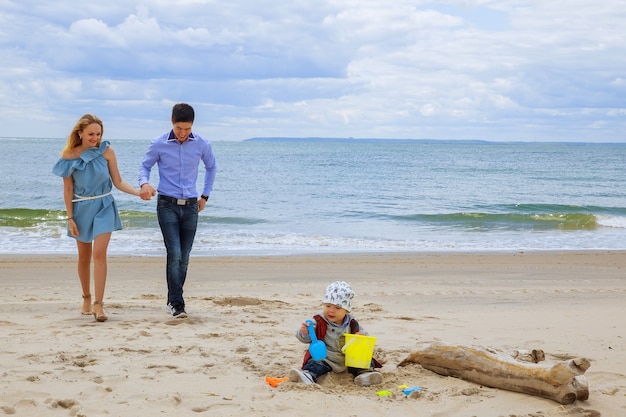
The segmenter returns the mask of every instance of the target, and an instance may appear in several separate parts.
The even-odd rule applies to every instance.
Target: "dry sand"
[[[97,324],[92,317],[79,315],[82,300],[73,256],[0,257],[0,329],[2,333],[0,395],[0,414],[27,416],[344,416],[504,416],[508,417],[591,416],[620,417],[626,415],[626,252],[550,253],[503,254],[391,254],[192,258],[185,292],[189,319],[173,319],[163,309],[165,297],[164,258],[110,257],[105,307],[110,320]],[[591,398],[565,406],[544,398],[484,387],[459,379],[439,376],[416,365],[396,367],[416,346],[431,340],[490,347],[504,351],[535,348],[545,350],[548,362],[582,355],[592,361],[587,375]],[[296,340],[293,333],[302,321],[318,311],[326,285],[337,279],[349,281],[357,292],[352,311],[370,334],[377,337],[377,356],[384,361],[384,384],[376,387],[356,387],[348,374],[331,374],[312,387],[287,381],[274,388],[265,382],[265,376],[285,377],[291,368],[299,366],[306,346]],[[400,385],[422,386],[422,394],[414,399],[401,394]],[[396,397],[378,397],[379,390],[393,391]]]

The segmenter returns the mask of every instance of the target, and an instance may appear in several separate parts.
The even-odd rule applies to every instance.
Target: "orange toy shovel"
[[[275,388],[281,383],[286,381],[290,379],[287,377],[282,377],[278,378],[276,377],[272,377],[266,376],[265,379],[267,383],[271,386]]]

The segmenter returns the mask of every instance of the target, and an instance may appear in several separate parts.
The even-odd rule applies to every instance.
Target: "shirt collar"
[[[174,130],[171,130],[169,135],[167,141],[176,141],[177,139],[173,131]],[[192,132],[189,135],[188,140],[196,140],[196,139]]]
[[[331,326],[335,327],[342,328],[346,327],[349,323],[351,319],[351,318],[348,313],[346,315],[342,324],[340,325],[339,325],[328,320],[327,321]]]

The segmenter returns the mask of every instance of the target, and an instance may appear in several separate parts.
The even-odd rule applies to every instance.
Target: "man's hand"
[[[156,190],[148,183],[146,183],[141,185],[140,194],[141,199],[144,200],[149,200],[154,196],[156,195]]]

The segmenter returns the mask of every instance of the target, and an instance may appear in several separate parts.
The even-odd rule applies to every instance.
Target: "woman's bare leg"
[[[91,242],[87,243],[83,242],[77,240],[78,258],[77,270],[81,286],[83,298],[83,304],[81,312],[84,314],[91,314],[91,302],[90,279],[90,275],[92,250],[92,246]]]
[[[103,304],[102,305],[105,290],[107,275],[107,255],[108,245],[111,237],[111,233],[106,233],[97,236],[94,240],[93,245],[94,278],[95,300],[94,307],[94,311],[96,314],[96,318],[103,317],[106,321],[106,316],[104,315]]]

